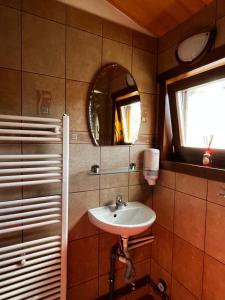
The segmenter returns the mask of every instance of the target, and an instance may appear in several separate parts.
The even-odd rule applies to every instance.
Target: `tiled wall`
[[[156,222],[153,226],[153,233],[156,237],[156,241],[153,246],[152,251],[152,261],[151,265],[158,269],[158,278],[163,277],[169,286],[169,292],[172,296],[172,300],[189,300],[193,299],[216,300],[220,300],[224,299],[225,291],[225,244],[224,240],[225,220],[225,202],[223,197],[218,194],[224,193],[225,183],[218,182],[165,170],[161,170],[158,185],[154,188],[153,197],[153,208],[156,212],[157,216]]]
[[[153,207],[157,215],[157,220],[154,226],[153,231],[156,237],[156,242],[152,250],[152,260],[151,267],[155,266],[158,271],[158,278],[163,277],[167,282],[169,286],[169,292],[173,300],[192,300],[196,299],[213,300],[220,300],[225,299],[225,244],[224,240],[225,224],[225,202],[223,197],[218,194],[224,191],[225,183],[212,181],[164,170],[161,170],[158,185],[154,188],[153,197]],[[225,44],[225,0],[216,0],[209,7],[195,15],[189,20],[167,34],[159,40],[158,74],[178,65],[175,59],[174,51],[179,41],[190,35],[211,27],[216,24],[218,32],[216,37],[215,48]]]
[[[69,220],[68,299],[90,300],[108,291],[108,282],[109,258],[111,247],[117,242],[117,237],[99,231],[89,223],[87,216],[87,209],[108,203],[115,200],[116,195],[121,194],[128,201],[142,201],[150,205],[152,204],[152,192],[139,173],[131,174],[106,175],[101,177],[87,175],[88,171],[93,164],[100,164],[102,168],[127,167],[130,161],[141,165],[143,150],[153,144],[154,140],[155,122],[156,76],[157,44],[156,40],[75,9],[65,6],[61,3],[51,0],[0,0],[0,113],[7,114],[41,115],[38,109],[38,101],[44,97],[50,98],[50,108],[48,117],[59,117],[65,112],[70,115],[71,140],[70,149],[70,185]],[[143,119],[139,141],[135,146],[97,147],[93,146],[89,137],[86,117],[87,93],[94,75],[100,67],[111,62],[116,62],[124,66],[133,74],[141,94]],[[138,278],[149,272],[151,251],[150,246],[145,246],[132,253]],[[54,151],[59,146],[12,145],[0,148],[2,153],[46,152]],[[18,197],[57,192],[58,186],[53,186],[44,191],[40,186],[35,189],[26,189],[14,191],[14,195],[8,191],[0,194],[0,199],[13,199]],[[118,264],[117,286],[121,286],[123,282],[123,274],[122,265]],[[32,232],[32,235],[39,236],[46,233],[42,230],[41,232]],[[31,235],[23,233],[24,240],[29,239]],[[15,237],[20,240],[22,235]]]

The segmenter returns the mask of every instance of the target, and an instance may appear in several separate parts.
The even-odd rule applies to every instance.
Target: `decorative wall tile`
[[[47,76],[23,72],[22,75],[22,115],[35,116],[48,117],[57,118],[61,118],[65,111],[65,80],[63,79]]]

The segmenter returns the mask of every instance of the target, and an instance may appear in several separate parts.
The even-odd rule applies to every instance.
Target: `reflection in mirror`
[[[138,91],[137,86],[131,74],[124,68],[116,64],[112,64],[103,68],[97,76],[95,80],[89,96],[89,126],[92,137],[95,144],[100,146],[105,145],[113,145],[134,144],[138,137],[141,120],[141,110],[140,95]]]

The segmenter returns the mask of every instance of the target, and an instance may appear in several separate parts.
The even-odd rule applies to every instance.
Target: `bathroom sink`
[[[154,222],[156,218],[156,214],[152,209],[145,205],[139,202],[128,202],[126,206],[116,210],[116,205],[111,205],[105,206],[89,209],[88,212],[89,218],[92,224],[93,224],[104,231],[115,234],[117,234],[123,237],[128,237],[134,235],[139,234],[143,232],[151,226]]]

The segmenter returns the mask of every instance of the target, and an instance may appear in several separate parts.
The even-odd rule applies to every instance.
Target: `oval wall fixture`
[[[175,54],[177,59],[179,63],[189,64],[194,62],[197,60],[211,48],[214,43],[216,34],[216,29],[213,29],[213,30],[196,34],[184,40],[180,43],[176,49]]]

